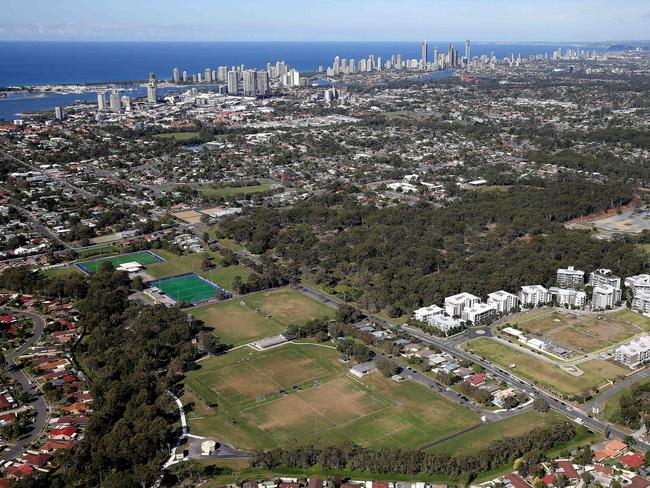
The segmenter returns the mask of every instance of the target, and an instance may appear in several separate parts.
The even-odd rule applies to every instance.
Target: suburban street
[[[45,325],[45,319],[41,316],[34,313],[15,310],[11,311],[17,315],[26,317],[32,320],[34,324],[33,333],[29,339],[14,351],[6,357],[7,367],[7,372],[17,383],[21,384],[25,392],[33,397],[32,406],[36,414],[32,431],[27,435],[20,439],[10,448],[0,454],[0,463],[3,463],[14,458],[19,455],[24,451],[25,447],[32,443],[41,433],[47,421],[48,411],[47,404],[38,390],[31,384],[29,379],[22,370],[16,367],[16,360],[26,351],[41,338]]]

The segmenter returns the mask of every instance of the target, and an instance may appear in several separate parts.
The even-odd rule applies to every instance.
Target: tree
[[[208,255],[204,255],[201,262],[201,267],[202,271],[206,271],[212,268],[212,263],[210,258]]]
[[[549,411],[550,407],[548,403],[544,398],[540,397],[536,397],[533,402],[533,409],[539,412],[545,413]]]
[[[144,290],[145,286],[143,280],[141,276],[135,276],[132,281],[132,285],[133,289],[137,291],[141,291]]]
[[[382,359],[377,362],[377,369],[385,376],[383,377],[389,378],[399,373],[400,369],[397,364],[390,360]]]

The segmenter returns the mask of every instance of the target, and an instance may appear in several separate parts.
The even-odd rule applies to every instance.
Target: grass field
[[[552,411],[548,413],[541,413],[534,411],[530,411],[507,419],[483,425],[479,428],[463,434],[459,436],[431,447],[427,451],[436,453],[471,454],[482,449],[490,446],[493,441],[507,437],[515,437],[523,435],[535,429],[555,422],[566,421],[566,418]]]
[[[216,335],[221,337],[223,341],[234,346],[252,342],[263,338],[282,333],[287,327],[276,321],[271,320],[241,304],[240,301],[230,300],[225,302],[209,305],[191,310],[192,314],[198,319],[204,321],[207,327],[211,328]]]
[[[506,369],[512,364],[517,365],[513,371],[515,374],[536,382],[565,395],[570,396],[581,394],[601,385],[605,382],[625,375],[627,370],[613,363],[598,359],[593,360],[580,364],[579,368],[585,373],[581,376],[573,376],[563,371],[559,367],[521,352],[491,339],[483,338],[468,343],[467,348]]]
[[[76,264],[79,268],[88,273],[94,273],[98,271],[103,263],[108,261],[112,263],[115,268],[122,264],[130,262],[137,262],[144,266],[147,266],[161,261],[161,258],[152,252],[146,251],[140,251],[131,253],[124,254],[77,263]]]
[[[185,275],[152,282],[151,286],[158,288],[170,297],[180,303],[199,303],[213,298],[220,290],[217,286],[202,279],[195,274]]]
[[[194,131],[187,131],[185,132],[179,132],[159,134],[154,135],[153,137],[159,139],[174,139],[179,141],[183,141],[191,139],[199,138],[199,133]]]
[[[237,195],[245,195],[263,192],[273,189],[274,183],[269,181],[256,185],[238,187],[201,187],[197,190],[206,197],[229,197]]]
[[[64,278],[73,274],[84,274],[78,267],[73,265],[68,266],[48,269],[43,271],[45,275],[51,278]]]
[[[319,317],[333,317],[335,312],[332,308],[302,293],[290,288],[280,288],[272,290],[261,292],[246,296],[244,301],[248,307],[254,310],[258,310],[268,317],[279,321],[285,324],[299,323]]]
[[[311,442],[330,444],[350,440],[370,446],[418,447],[437,438],[441,438],[478,423],[479,419],[475,413],[450,403],[421,386],[408,382],[398,384],[377,374],[358,381],[347,376],[347,366],[338,361],[339,354],[336,350],[316,345],[289,344],[264,352],[255,352],[245,348],[203,361],[199,370],[187,373],[185,401],[194,401],[194,408],[188,415],[191,433],[217,436],[224,441],[245,448],[263,448],[292,443],[305,444]],[[219,403],[218,408],[210,408],[199,398],[207,395],[206,401]]]
[[[228,290],[232,290],[232,286],[235,276],[240,276],[243,282],[246,282],[251,273],[249,269],[241,265],[236,265],[225,267],[221,265],[221,256],[217,253],[207,251],[204,253],[192,253],[179,256],[168,251],[162,250],[154,251],[161,256],[165,261],[147,266],[147,272],[155,278],[162,279],[184,274],[194,273]],[[206,255],[210,257],[215,265],[213,268],[205,271],[201,269],[201,262]]]
[[[226,342],[235,346],[247,343],[281,333],[292,323],[298,323],[321,317],[330,317],[334,316],[334,310],[297,291],[287,288],[275,290],[248,295],[237,300],[231,300],[221,303],[208,305],[192,310],[193,315],[200,319],[220,337]]]
[[[541,336],[568,349],[578,352],[587,353],[609,348],[633,336],[650,330],[650,319],[639,314],[626,310],[608,313],[577,313],[568,311],[548,310],[535,310],[519,318],[512,325],[526,333]]]

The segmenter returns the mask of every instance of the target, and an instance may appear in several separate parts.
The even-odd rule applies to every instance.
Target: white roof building
[[[517,307],[519,303],[519,298],[515,295],[505,291],[501,290],[496,292],[490,293],[488,296],[487,304],[494,306],[497,312],[505,314],[509,312],[513,309]]]
[[[557,281],[560,286],[580,286],[584,284],[584,271],[578,270],[573,267],[574,266],[570,266],[565,269],[561,268],[557,270]]]
[[[617,348],[615,352],[615,360],[631,368],[635,368],[650,360],[650,336],[645,335],[634,340],[627,344],[622,345]]]
[[[423,307],[414,311],[413,314],[414,319],[416,320],[430,323],[432,318],[437,315],[441,315],[444,311],[442,308],[435,305],[432,305],[427,307]]]
[[[530,305],[535,306],[543,304],[549,303],[552,299],[551,295],[548,289],[540,285],[528,285],[526,286],[522,286],[520,294],[520,299],[522,306]]]
[[[621,281],[620,277],[613,275],[612,271],[608,269],[599,269],[590,273],[589,283],[594,287],[599,286],[607,285],[620,290],[621,285]]]
[[[593,309],[600,309],[613,308],[621,299],[621,290],[609,285],[602,285],[593,287],[592,303]]]
[[[469,308],[478,303],[480,303],[480,298],[469,293],[464,292],[445,298],[444,305],[445,312],[452,317],[460,317],[465,308]]]
[[[562,306],[567,305],[571,307],[584,308],[586,304],[586,293],[582,291],[571,289],[552,287],[550,290],[551,294],[557,298],[558,305]]]
[[[437,328],[447,335],[451,331],[457,329],[461,326],[460,321],[451,317],[440,314],[442,315],[434,315],[431,320],[430,325]]]
[[[638,293],[646,291],[650,291],[650,275],[646,274],[641,274],[625,278],[625,284],[626,286],[633,289],[633,294],[635,295]]]
[[[478,324],[492,317],[496,312],[496,306],[482,303],[475,303],[474,305],[462,311],[462,318],[467,321],[470,321],[474,324]]]

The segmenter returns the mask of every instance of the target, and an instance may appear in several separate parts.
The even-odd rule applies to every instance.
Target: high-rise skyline
[[[421,45],[421,67],[424,68],[426,67],[428,60],[428,45],[426,40],[424,40]]]

